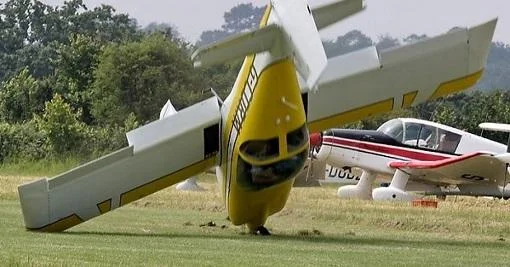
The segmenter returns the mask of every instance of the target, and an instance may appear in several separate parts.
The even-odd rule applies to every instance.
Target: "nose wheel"
[[[271,234],[268,229],[263,226],[260,226],[258,227],[254,230],[251,231],[252,234],[257,235],[266,236],[270,236]]]

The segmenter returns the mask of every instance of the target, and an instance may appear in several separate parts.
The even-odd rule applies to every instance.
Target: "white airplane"
[[[176,189],[180,191],[205,191],[205,189],[204,189],[198,185],[196,176],[188,177],[185,181],[181,182],[180,182],[176,185]],[[172,104],[170,100],[167,100],[166,104],[163,107],[160,112],[160,120],[164,119],[175,114],[177,114],[177,112],[175,108]]]
[[[419,191],[434,195],[464,195],[477,196],[510,197],[510,188],[505,187],[510,180],[507,170],[510,154],[507,153],[507,146],[448,126],[428,121],[408,118],[399,118],[387,121],[376,130],[361,130],[333,129],[324,132],[321,146],[317,155],[317,159],[337,167],[358,167],[363,170],[359,182],[355,185],[342,186],[338,190],[338,195],[343,198],[350,198],[384,200],[411,200],[417,197],[406,191]],[[372,189],[373,181],[379,175],[392,180],[389,186]],[[509,129],[497,124],[481,124],[481,128],[504,131]]]
[[[327,60],[318,31],[363,9],[363,0],[334,1],[322,6],[310,7],[305,0],[271,0],[261,21],[260,28],[199,49],[192,56],[195,66],[206,66],[241,57],[246,57],[230,95],[224,101],[215,96],[180,111],[176,114],[149,124],[127,133],[128,146],[103,157],[50,179],[43,179],[19,186],[19,195],[26,229],[42,231],[62,231],[85,221],[132,202],[214,167],[230,221],[235,225],[247,225],[251,233],[270,234],[264,226],[268,216],[280,211],[285,205],[293,184],[295,175],[302,169],[309,150],[308,131],[317,132],[371,115],[407,107],[431,99],[468,88],[476,82],[483,72],[497,19],[469,28],[458,29],[436,37],[402,47],[381,51],[371,47]]]

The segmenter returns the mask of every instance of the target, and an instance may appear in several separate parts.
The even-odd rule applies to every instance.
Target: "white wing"
[[[319,91],[305,93],[304,98],[310,131],[319,131],[338,126],[345,123],[359,120],[372,115],[407,107],[432,99],[468,88],[477,82],[483,71],[497,20],[495,19],[481,25],[468,29],[455,30],[440,36],[412,44],[380,52],[372,47],[330,59],[328,65],[319,82]],[[310,91],[305,89],[301,91]]]
[[[219,158],[219,133],[220,113],[217,99],[213,97],[166,118],[154,122],[127,133],[129,146],[108,155],[50,179],[43,179],[19,186],[18,190],[26,227],[29,229],[45,231],[62,231],[77,224],[165,188],[217,165]]]

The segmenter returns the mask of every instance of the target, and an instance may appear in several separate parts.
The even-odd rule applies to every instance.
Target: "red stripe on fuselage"
[[[382,153],[394,156],[399,157],[407,158],[411,160],[432,161],[447,159],[453,157],[453,155],[443,154],[445,155],[438,155],[438,153],[424,151],[417,149],[404,148],[380,144],[348,139],[328,136],[323,138],[323,145],[328,145],[329,142],[332,145],[339,145],[346,146],[373,152]]]
[[[398,168],[425,169],[430,169],[442,167],[448,165],[472,158],[477,156],[484,155],[492,155],[488,153],[478,152],[473,152],[475,153],[465,154],[461,156],[435,161],[420,161],[398,162],[391,162],[390,167],[394,168]]]

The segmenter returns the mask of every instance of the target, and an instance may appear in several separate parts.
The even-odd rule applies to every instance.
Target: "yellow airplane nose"
[[[252,96],[239,137],[239,157],[238,167],[240,183],[251,189],[259,189],[271,186],[290,179],[303,167],[308,151],[308,136],[305,113],[294,66],[291,60],[286,59],[270,65],[261,72],[254,88]]]
[[[245,117],[246,119],[240,132],[241,148],[241,156],[246,160],[252,163],[265,163],[274,162],[296,154],[302,150],[308,144],[308,135],[306,127],[306,117],[301,96],[294,65],[290,59],[285,59],[270,65],[261,72],[254,88],[251,101]],[[253,155],[253,153],[265,152],[260,150],[266,150],[264,155]],[[243,151],[243,145],[247,150]]]

